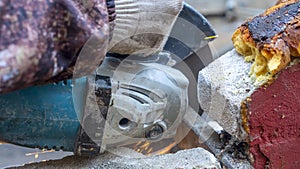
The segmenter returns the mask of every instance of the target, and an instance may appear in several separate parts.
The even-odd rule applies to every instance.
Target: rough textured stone
[[[80,168],[107,169],[141,169],[139,168],[148,169],[161,169],[166,168],[173,169],[177,168],[192,169],[217,169],[221,167],[215,158],[212,154],[205,150],[200,148],[193,149],[180,151],[175,154],[170,154],[151,157],[145,157],[131,150],[126,149],[122,149],[114,150],[120,153],[127,154],[127,157],[122,157],[115,155],[112,153],[106,153],[97,157],[93,158],[85,158],[73,156],[67,157],[61,160],[57,161],[51,161],[42,163],[26,165],[25,167],[19,167],[24,169],[41,168],[49,169],[56,168],[75,168],[82,169]]]
[[[253,82],[249,76],[249,71],[252,63],[246,63],[242,57],[233,50],[227,53],[213,62],[205,68],[199,73],[198,88],[198,99],[203,110],[207,112],[208,116],[219,123],[226,131],[235,136],[239,138],[243,138],[245,137],[243,129],[241,128],[240,113],[241,102],[255,90],[255,86]]]

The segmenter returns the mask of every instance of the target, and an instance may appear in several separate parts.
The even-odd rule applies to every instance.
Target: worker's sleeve
[[[85,75],[91,73],[101,62],[107,51],[110,31],[109,20],[114,18],[108,17],[107,3],[111,3],[111,0],[0,0],[0,93],[3,93],[47,81],[60,80],[72,77],[75,68],[79,75]],[[80,55],[80,62],[76,62]]]
[[[0,93],[6,92],[26,87],[30,85],[67,79],[73,77],[78,77],[90,74],[99,66],[108,49],[111,53],[126,54],[141,54],[145,56],[161,51],[166,42],[175,21],[182,8],[182,0],[81,0],[15,0],[0,0]]]
[[[109,47],[109,52],[113,53],[126,54],[136,54],[141,56],[145,56],[156,53],[162,50],[169,36],[176,19],[183,7],[183,0],[115,0],[115,7],[117,16],[115,22],[115,27],[113,33],[113,37]]]

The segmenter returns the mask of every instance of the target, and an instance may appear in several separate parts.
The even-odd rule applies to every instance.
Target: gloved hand
[[[181,10],[183,6],[183,0],[115,0],[115,7],[117,16],[115,22],[115,27],[113,31],[113,37],[110,43],[109,52],[113,53],[124,54],[140,54],[144,56],[158,52],[162,50],[170,33],[174,23]]]

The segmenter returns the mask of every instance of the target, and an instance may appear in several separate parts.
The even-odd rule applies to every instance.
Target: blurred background
[[[184,0],[203,14],[209,21],[219,36],[219,38],[215,39],[210,45],[214,52],[215,58],[220,56],[232,48],[231,38],[232,34],[236,28],[248,18],[256,15],[263,12],[267,8],[275,4],[277,2],[274,0]],[[28,163],[43,161],[51,159],[59,159],[65,156],[72,155],[72,152],[57,152],[42,150],[26,148],[0,142],[0,168],[12,167],[13,166],[19,166]]]
[[[183,0],[188,3],[203,14],[209,21],[219,36],[220,37],[216,39],[210,44],[215,56],[217,57],[222,55],[229,50],[233,48],[231,41],[231,37],[236,28],[244,22],[248,18],[264,12],[265,9],[274,5],[278,0]]]

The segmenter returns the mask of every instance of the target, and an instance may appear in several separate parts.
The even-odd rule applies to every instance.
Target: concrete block
[[[198,100],[203,110],[208,114],[209,118],[218,122],[226,131],[235,136],[242,139],[247,136],[246,135],[241,126],[240,109],[242,101],[252,93],[255,89],[254,82],[250,79],[249,72],[252,63],[245,62],[243,57],[237,54],[235,50],[232,50],[216,60],[199,72],[198,87]]]

